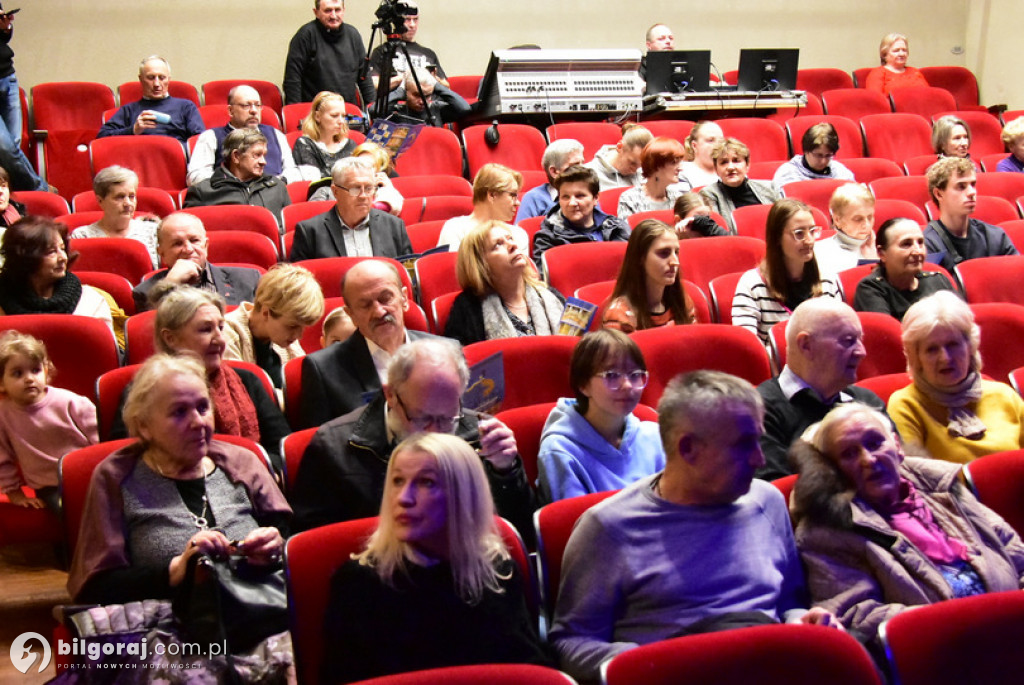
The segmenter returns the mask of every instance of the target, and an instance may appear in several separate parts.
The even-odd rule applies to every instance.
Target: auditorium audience
[[[731,213],[738,208],[753,205],[774,203],[780,196],[771,182],[748,179],[748,174],[750,155],[749,148],[742,142],[734,138],[726,138],[716,143],[712,153],[712,157],[718,177],[717,181],[704,187],[700,192],[712,210],[719,214],[726,220],[731,233],[736,234],[736,227]]]
[[[816,241],[814,247],[815,257],[822,273],[833,274],[855,267],[863,260],[878,260],[878,253],[875,246],[874,223],[875,199],[869,188],[863,184],[848,183],[840,186],[833,192],[829,206],[833,227],[836,231],[832,236]]]
[[[325,614],[324,647],[333,657],[324,660],[321,683],[345,683],[394,673],[468,664],[525,662],[551,666],[552,660],[538,636],[524,598],[529,587],[497,531],[485,469],[472,447],[459,437],[435,433],[419,433],[398,444],[388,464],[376,529],[361,552],[334,572]]]
[[[981,332],[968,305],[953,292],[940,291],[910,306],[902,321],[903,344],[912,384],[892,394],[889,400],[889,413],[907,446],[938,459],[962,463],[993,453],[1024,448],[1024,401],[1009,385],[983,378],[979,349]]]
[[[953,115],[946,115],[935,121],[933,125],[932,136],[932,145],[938,157],[952,157],[965,158],[970,157],[971,134],[968,126],[965,121]]]
[[[226,667],[253,674],[251,680],[243,676],[238,682],[257,682],[256,673],[267,679],[284,678],[293,660],[289,636],[268,624],[254,627],[266,641],[258,651],[234,650],[233,659],[184,650],[180,640],[189,640],[185,630],[148,600],[171,600],[188,582],[188,570],[198,554],[241,557],[255,569],[280,564],[291,510],[266,467],[249,450],[211,438],[221,428],[214,418],[214,401],[219,411],[222,398],[208,388],[204,365],[196,358],[160,354],[149,359],[137,373],[124,405],[124,417],[135,442],[111,454],[96,467],[85,502],[80,532],[68,580],[68,591],[78,604],[122,604],[143,602],[134,609],[92,609],[100,641],[105,630],[124,640],[131,624],[133,641],[143,633],[151,648],[152,667],[174,665],[181,654],[194,678],[219,672],[226,680],[236,681],[222,671]],[[211,660],[219,661],[220,669],[191,670]],[[145,647],[139,661],[148,661]]]
[[[835,299],[822,297],[805,301],[796,308],[786,327],[786,361],[779,375],[760,384],[757,389],[765,404],[764,431],[760,441],[766,464],[757,471],[757,477],[772,480],[792,474],[794,470],[787,456],[790,446],[808,427],[822,419],[834,405],[855,400],[884,411],[885,405],[873,392],[855,385],[858,367],[866,355],[861,324],[855,312],[846,304]]]
[[[389,152],[376,143],[365,141],[355,147],[351,156],[369,160],[374,168],[378,188],[374,201],[373,207],[391,214],[395,216],[399,216],[404,205],[404,199],[400,192],[395,188],[390,177],[395,174],[393,162]]]
[[[218,294],[192,287],[162,284],[157,292],[158,298],[154,327],[156,349],[163,353],[197,358],[203,363],[212,398],[216,432],[244,437],[260,443],[268,453],[276,471],[281,472],[280,442],[291,430],[276,401],[269,395],[260,379],[253,373],[243,369],[235,369],[224,362],[227,344],[224,329],[224,300]],[[112,438],[125,438],[127,422],[120,407],[111,430]]]
[[[863,278],[857,286],[853,305],[857,311],[870,311],[888,314],[901,321],[911,305],[940,290],[956,291],[949,279],[944,273],[924,269],[926,253],[925,239],[921,227],[911,219],[894,218],[888,220],[880,227],[876,238],[879,263],[871,273]]]
[[[29,508],[46,508],[59,515],[61,511],[59,484],[59,459],[70,451],[99,442],[96,407],[92,400],[66,389],[51,385],[57,371],[49,357],[44,342],[34,337],[11,329],[0,336],[0,490],[11,505]],[[23,491],[23,485],[31,488],[35,495],[30,497]]]
[[[838,618],[819,608],[807,609],[805,583],[785,501],[777,488],[752,476],[764,460],[758,443],[763,412],[762,400],[748,382],[718,371],[702,370],[677,377],[669,384],[659,403],[659,424],[666,455],[664,470],[628,486],[584,512],[566,544],[554,620],[549,635],[561,659],[562,668],[579,681],[597,681],[602,662],[634,647],[678,636],[761,624],[798,623],[838,626]]]
[[[600,330],[585,334],[574,349],[570,362],[570,382],[576,398],[561,398],[549,416],[544,427],[539,448],[539,496],[542,502],[550,502],[596,492],[619,489],[663,469],[666,464],[657,422],[641,421],[633,415],[649,376],[642,352],[629,336],[615,330]]]
[[[1002,228],[984,222],[969,216],[975,211],[977,196],[977,178],[973,164],[970,159],[955,157],[944,157],[928,168],[927,176],[929,195],[939,208],[939,217],[930,221],[924,233],[928,253],[941,253],[940,264],[949,272],[963,260],[989,256],[1019,254]]]
[[[879,626],[904,610],[945,600],[991,592],[1018,590],[1024,585],[1024,544],[1008,523],[980,502],[961,481],[959,465],[905,456],[903,445],[883,413],[855,402],[836,407],[793,449],[800,464],[800,475],[793,492],[791,509],[796,528],[796,542],[807,571],[812,603],[836,614],[847,628],[869,641],[877,638]]]
[[[457,278],[462,291],[453,303],[444,332],[445,336],[453,338],[466,345],[485,340],[537,335],[553,335],[558,333],[558,326],[564,306],[564,298],[556,291],[537,279],[532,264],[513,233],[513,226],[499,221],[491,221],[479,225],[467,234],[459,249],[456,265]]]
[[[599,184],[599,192],[619,187],[632,187],[640,185],[644,181],[640,171],[642,150],[654,138],[647,129],[635,123],[627,123],[622,126],[622,138],[616,143],[602,146],[593,159],[583,165],[596,173]]]
[[[799,181],[825,179],[846,180],[854,180],[854,173],[834,158],[840,147],[839,135],[833,125],[826,121],[807,128],[801,139],[802,154],[796,156],[778,168],[773,178],[773,182],[777,189],[789,183]]]
[[[99,171],[93,179],[93,190],[104,216],[92,224],[76,228],[71,234],[71,239],[104,237],[133,239],[143,244],[150,254],[154,268],[159,268],[159,257],[157,249],[157,222],[152,220],[134,218],[137,206],[138,177],[135,172],[122,166],[114,165]]]
[[[652,139],[643,149],[641,156],[641,170],[645,179],[642,184],[628,189],[620,195],[617,214],[621,218],[626,219],[633,214],[647,211],[671,209],[679,196],[690,189],[689,183],[678,181],[680,164],[685,158],[685,149],[680,142],[672,138],[658,137]]]
[[[291,497],[296,516],[295,524],[299,531],[336,522],[373,516],[379,510],[381,497],[387,482],[388,461],[396,444],[411,435],[427,431],[452,434],[469,442],[485,469],[498,514],[510,520],[524,536],[530,537],[534,501],[512,431],[497,419],[462,406],[462,397],[468,384],[469,370],[457,344],[450,340],[434,337],[413,341],[399,348],[387,364],[385,384],[370,395],[369,404],[320,425],[304,454]]]
[[[183,207],[217,206],[222,205],[245,205],[262,207],[270,211],[280,225],[282,209],[292,203],[285,182],[281,177],[266,173],[268,144],[267,139],[258,129],[245,127],[231,131],[224,139],[222,147],[222,161],[209,178],[189,187],[185,196]]]
[[[681,164],[680,180],[685,180],[694,188],[700,188],[718,182],[718,176],[712,156],[712,152],[717,144],[724,139],[724,135],[719,125],[712,121],[703,120],[698,122],[693,126],[684,142],[688,159]]]
[[[809,207],[799,200],[785,198],[774,203],[767,217],[766,230],[766,256],[759,266],[743,274],[738,283],[732,305],[731,317],[733,325],[739,325],[756,334],[763,344],[768,345],[770,329],[778,322],[788,319],[793,310],[802,302],[811,298],[822,296],[842,299],[836,283],[829,275],[821,273],[814,255],[814,242],[822,231],[815,224]]]
[[[905,35],[898,33],[890,33],[883,37],[879,47],[881,66],[872,69],[867,76],[864,87],[887,96],[894,90],[900,88],[929,85],[921,72],[916,68],[907,66],[909,52],[907,39]]]
[[[628,333],[648,328],[690,323],[696,320],[693,303],[685,292],[679,261],[679,240],[674,229],[661,221],[646,219],[639,223],[630,235],[625,255],[608,305],[603,314],[602,325]]]
[[[471,214],[452,218],[446,221],[441,230],[437,245],[442,246],[447,245],[452,252],[459,251],[462,240],[475,230],[481,226],[495,222],[510,224],[514,221],[517,209],[520,205],[520,193],[523,181],[522,174],[505,166],[495,163],[487,163],[480,168],[473,181],[473,210]],[[529,250],[529,238],[525,231],[517,226],[509,226],[521,251],[528,256]]]

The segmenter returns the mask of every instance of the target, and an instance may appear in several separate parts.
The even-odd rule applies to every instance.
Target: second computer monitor
[[[687,50],[685,51],[672,51],[648,52],[646,58],[646,90],[647,94],[660,93],[703,92],[709,91],[710,67],[710,50]]]
[[[796,86],[799,53],[799,49],[741,49],[739,62],[738,91],[788,90],[794,90]]]

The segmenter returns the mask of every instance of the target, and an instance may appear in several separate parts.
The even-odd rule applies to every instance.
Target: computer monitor
[[[741,49],[739,61],[738,91],[776,91],[795,90],[797,76],[799,49]]]
[[[711,50],[686,50],[684,51],[674,51],[648,52],[646,58],[646,94],[662,93],[705,92],[709,90]]]

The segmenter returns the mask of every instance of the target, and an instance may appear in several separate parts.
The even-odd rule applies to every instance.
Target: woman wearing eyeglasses
[[[570,363],[570,382],[576,398],[561,398],[549,416],[542,435],[539,453],[539,488],[542,501],[549,502],[596,492],[619,489],[664,468],[665,456],[656,422],[641,421],[632,415],[649,377],[642,353],[634,341],[618,330],[604,329],[586,334],[575,347]]]
[[[808,206],[801,201],[787,198],[775,201],[768,215],[766,225],[766,257],[759,266],[743,274],[738,283],[733,301],[731,314],[732,322],[754,332],[767,347],[769,340],[769,331],[776,323],[788,319],[794,309],[803,301],[818,296],[827,296],[841,299],[837,285],[833,280],[821,276],[814,254],[815,241],[821,234],[821,228],[814,225],[814,218]]]

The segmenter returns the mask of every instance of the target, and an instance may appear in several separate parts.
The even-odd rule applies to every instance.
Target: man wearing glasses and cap
[[[413,250],[403,221],[385,212],[372,208],[377,189],[374,169],[365,158],[347,157],[338,161],[332,169],[332,192],[336,200],[336,206],[325,213],[299,223],[296,228],[294,242],[289,255],[289,261],[327,257],[346,256],[367,257],[371,256],[396,257],[412,254]]]
[[[303,456],[290,499],[295,513],[293,524],[296,531],[337,522],[378,515],[388,466],[393,447],[411,434],[427,431],[453,434],[469,442],[478,452],[487,474],[498,515],[508,518],[524,535],[532,530],[533,499],[511,429],[497,419],[462,407],[461,399],[469,378],[469,370],[456,342],[432,336],[403,344],[389,359],[386,382],[366,406],[321,425]]]

